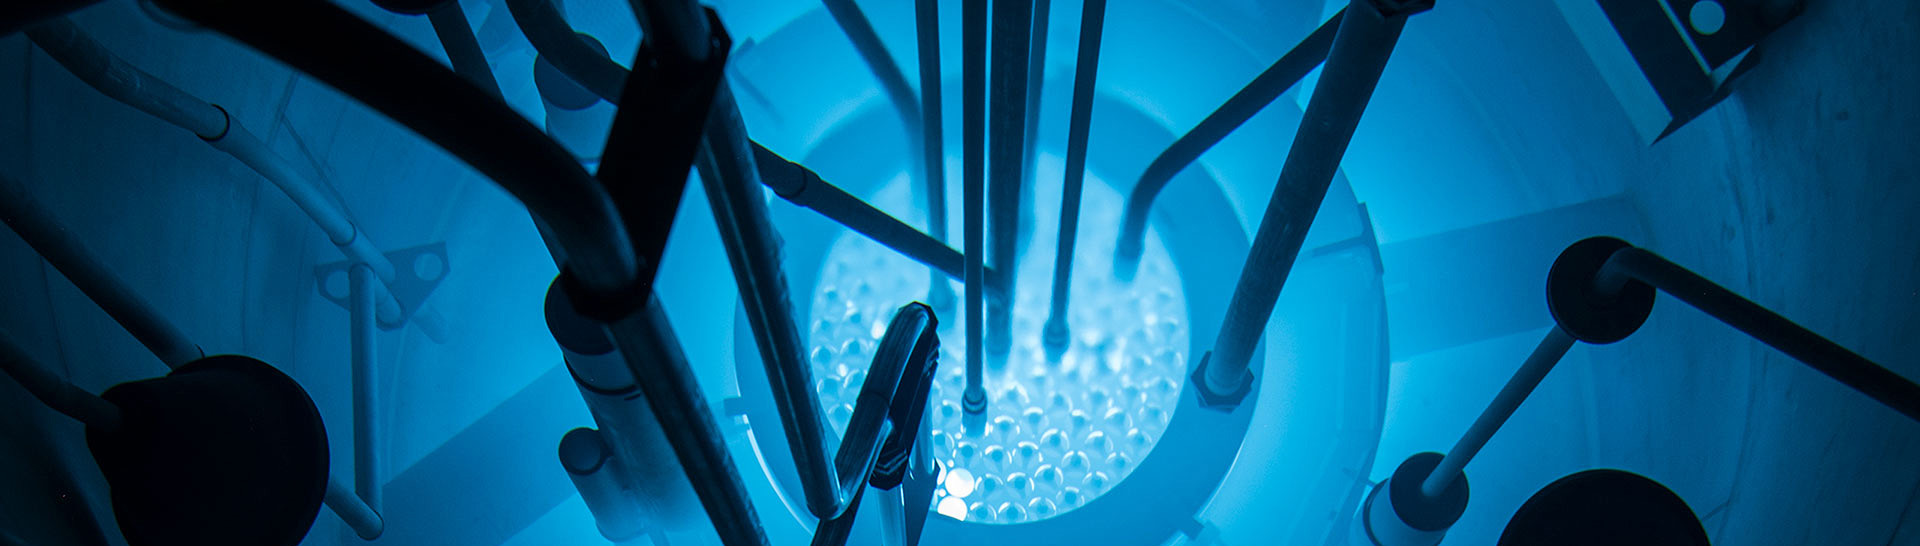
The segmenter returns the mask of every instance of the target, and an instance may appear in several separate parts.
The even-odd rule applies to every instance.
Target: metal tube
[[[1030,24],[1030,46],[1027,58],[1027,83],[1025,108],[1026,120],[1023,133],[1022,176],[1030,184],[1022,186],[1025,192],[1021,199],[1030,199],[1038,160],[1037,147],[1041,116],[1041,100],[1044,86],[1048,32],[1051,0],[1033,0],[1033,15]],[[1031,222],[1031,212],[1021,218],[1021,222]]]
[[[11,377],[33,396],[47,406],[84,424],[89,428],[107,432],[117,430],[122,421],[121,411],[116,405],[80,388],[52,373],[34,359],[5,332],[0,330],[0,371]]]
[[[1457,478],[1465,467],[1512,415],[1573,345],[1576,340],[1556,325],[1548,333],[1487,407],[1420,485],[1422,494],[1430,498],[1438,497]]]
[[[1757,339],[1837,381],[1915,420],[1920,422],[1920,385],[1897,374],[1709,280],[1655,254],[1639,248],[1625,248],[1614,253],[1603,265],[1596,281],[1602,294],[1617,294],[1629,278],[1646,283]]]
[[[649,407],[661,419],[662,430],[723,544],[730,546],[765,546],[767,541],[736,466],[726,446],[724,436],[703,397],[692,370],[657,297],[649,297],[643,308],[608,325],[609,333],[639,384]]]
[[[0,219],[123,328],[171,369],[205,356],[200,348],[181,330],[162,315],[159,309],[133,291],[72,233],[60,226],[26,190],[24,185],[9,176],[0,175]]]
[[[606,295],[629,289],[638,270],[626,233],[605,191],[568,151],[502,102],[468,84],[438,62],[330,2],[311,0],[269,3],[231,3],[218,0],[155,0],[161,7],[234,38],[325,83],[414,130],[495,181],[547,223],[568,259],[566,266],[586,289]]]
[[[384,519],[358,496],[350,488],[335,477],[330,476],[322,502],[356,533],[361,539],[370,541],[379,538],[384,532]]]
[[[1138,265],[1143,246],[1147,215],[1158,193],[1181,171],[1297,83],[1325,60],[1345,11],[1344,7],[1172,144],[1149,164],[1131,191],[1124,210],[1115,263],[1116,273],[1123,278],[1131,278]]]
[[[775,194],[797,205],[811,209],[883,245],[932,268],[942,274],[956,278],[964,278],[964,259],[962,254],[936,239],[895,218],[820,178],[818,174],[797,163],[791,162],[755,143],[753,147],[755,161],[764,184],[774,190]]]
[[[443,49],[454,72],[474,85],[497,99],[501,97],[501,92],[492,70],[459,2],[447,1],[427,13],[430,23]]]
[[[349,269],[350,291],[350,333],[351,401],[353,413],[354,463],[355,491],[372,511],[382,512],[381,480],[379,470],[376,425],[378,414],[376,352],[377,319],[374,312],[375,295],[378,291],[376,279],[371,269],[364,265],[356,265]]]
[[[987,407],[987,400],[983,385],[983,306],[986,278],[984,272],[984,213],[986,117],[987,30],[988,0],[963,0],[963,220],[964,256],[966,260],[965,283],[966,371],[962,402],[965,413],[980,422]]]
[[[1005,274],[990,278],[993,289],[987,302],[986,351],[1002,358],[1011,350],[1011,330],[1016,261],[1024,167],[1028,52],[1034,0],[995,0],[993,4],[991,95],[990,159],[991,179],[989,202],[991,218],[990,258],[994,269]]]
[[[841,30],[849,39],[897,110],[909,141],[909,149],[919,146],[925,135],[922,126],[921,106],[900,66],[889,53],[870,21],[852,0],[823,0],[823,4]],[[909,154],[912,167],[909,172],[926,173],[930,165],[924,163],[926,157]]]
[[[1084,0],[1069,125],[1068,144],[1058,240],[1049,313],[1042,338],[1049,355],[1061,355],[1067,347],[1069,340],[1067,309],[1079,214],[1084,181],[1092,102],[1096,80],[1106,0]]]
[[[943,81],[940,63],[938,0],[916,0],[915,17],[920,89],[922,164],[925,169],[924,182],[929,232],[935,240],[944,243],[948,240],[948,217],[946,193],[942,87]],[[939,275],[931,276],[929,299],[937,308],[949,309],[954,300],[954,295],[947,280]]]
[[[1218,393],[1233,392],[1248,380],[1247,366],[1308,231],[1405,23],[1406,14],[1382,14],[1372,0],[1355,0],[1339,26],[1319,82],[1314,91],[1256,234],[1200,387]]]

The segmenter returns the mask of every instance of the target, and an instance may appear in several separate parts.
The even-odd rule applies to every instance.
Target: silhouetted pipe
[[[752,145],[762,181],[779,196],[797,205],[815,210],[831,219],[939,272],[957,279],[964,278],[964,259],[961,253],[820,178],[818,174],[797,163],[791,162],[756,143]]]
[[[987,400],[983,385],[983,301],[987,287],[984,272],[984,218],[986,118],[987,40],[988,0],[963,0],[962,10],[963,74],[963,233],[966,264],[965,285],[966,371],[962,402],[963,410],[971,419],[968,430],[976,430],[983,423]]]
[[[133,291],[74,234],[58,224],[17,179],[0,174],[0,219],[117,323],[171,369],[205,356],[202,350],[181,330],[163,316],[158,308]]]
[[[1131,191],[1125,206],[1116,252],[1115,269],[1120,278],[1131,278],[1140,261],[1148,213],[1159,192],[1180,172],[1298,82],[1325,60],[1345,11],[1344,7],[1161,153],[1149,164]]]
[[[1640,248],[1626,248],[1615,252],[1603,265],[1595,281],[1599,294],[1617,295],[1630,280],[1646,283],[1749,335],[1839,382],[1915,420],[1920,422],[1920,385],[1897,374],[1709,280],[1657,255]]]
[[[446,1],[426,14],[454,72],[485,92],[497,98],[501,98],[501,90],[463,9],[458,1]]]
[[[92,428],[107,432],[118,430],[122,417],[119,407],[62,379],[33,358],[9,336],[0,330],[0,371],[11,377],[33,396],[47,406]]]
[[[1005,356],[1010,350],[1015,267],[1021,211],[1021,190],[1026,169],[1024,165],[1027,92],[1028,53],[1033,9],[1032,0],[997,0],[993,2],[992,55],[990,121],[990,154],[991,183],[989,187],[990,229],[991,234],[989,256],[993,268],[1007,274],[996,278],[990,278],[993,289],[987,303],[986,350],[992,355]]]
[[[376,278],[370,268],[361,263],[349,268],[350,300],[350,357],[353,422],[355,491],[373,512],[382,512],[382,484],[379,474],[376,424],[378,420],[376,337],[378,330],[374,309],[375,296],[378,290]]]
[[[10,2],[0,3],[0,36],[5,36],[32,26],[44,20],[53,19],[98,3],[99,0],[16,0]]]
[[[1041,101],[1044,85],[1048,30],[1051,0],[1033,0],[1033,16],[1030,25],[1030,47],[1027,64],[1026,119],[1022,142],[1024,146],[1022,154],[1023,180],[1027,181],[1022,199],[1031,199],[1038,157],[1037,148],[1041,123]],[[1023,209],[1022,223],[1031,222],[1031,212]]]
[[[898,113],[910,144],[909,149],[917,147],[925,137],[921,112],[922,107],[903,71],[888,51],[870,21],[853,0],[823,0],[824,6],[863,59]],[[928,172],[931,164],[924,163],[926,157],[910,155],[911,171],[925,181],[924,174]],[[940,189],[932,186],[922,186],[930,191]]]
[[[401,41],[327,1],[307,0],[265,3],[235,3],[212,0],[154,0],[166,9],[234,38],[321,81],[406,126],[471,165],[515,196],[551,229],[584,289],[613,295],[629,288],[638,274],[634,257],[618,216],[604,190],[568,152],[508,106],[465,81],[445,67]]]
[[[925,168],[925,197],[928,214],[929,231],[936,240],[945,243],[949,241],[946,190],[942,89],[943,81],[940,63],[938,0],[915,0],[916,36],[919,65],[920,96],[922,123],[922,163]],[[936,275],[930,278],[929,300],[936,308],[951,309],[955,296],[946,278]]]
[[[1464,467],[1505,423],[1573,345],[1575,339],[1556,325],[1548,333],[1487,407],[1420,485],[1421,493],[1430,498],[1439,497],[1459,475]]]
[[[270,182],[298,206],[348,259],[369,265],[382,281],[377,297],[377,309],[382,325],[399,326],[404,312],[388,288],[397,275],[394,265],[357,227],[348,216],[319,190],[320,184],[273,150],[244,126],[233,122],[225,109],[198,98],[125,62],[66,19],[53,19],[28,30],[29,38],[65,69],[102,94],[189,131],[220,151],[225,152]],[[414,314],[424,333],[437,342],[444,341],[445,332],[438,315],[422,308]]]
[[[1382,14],[1374,0],[1355,0],[1340,23],[1319,82],[1315,88],[1256,234],[1200,385],[1214,393],[1234,392],[1251,379],[1246,368],[1320,205],[1405,23],[1406,13]]]
[[[1049,355],[1061,355],[1067,347],[1069,340],[1067,309],[1079,214],[1086,167],[1087,142],[1089,137],[1091,110],[1095,86],[1106,0],[1084,0],[1069,125],[1068,143],[1060,221],[1049,314],[1042,337]]]

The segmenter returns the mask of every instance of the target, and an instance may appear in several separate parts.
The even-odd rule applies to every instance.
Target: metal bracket
[[[395,274],[391,282],[385,284],[400,307],[400,316],[394,322],[378,321],[383,330],[395,330],[404,325],[449,272],[449,262],[444,241],[384,253],[390,262],[394,264]],[[348,270],[359,262],[349,260],[319,265],[315,270],[316,288],[322,297],[345,309],[351,308]]]

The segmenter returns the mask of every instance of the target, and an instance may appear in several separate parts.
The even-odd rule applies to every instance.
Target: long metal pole
[[[0,371],[11,377],[33,396],[47,406],[84,424],[91,429],[110,431],[117,430],[122,421],[121,409],[110,402],[80,388],[52,373],[28,354],[25,349],[3,331],[0,331]]]
[[[378,328],[374,311],[375,294],[378,289],[374,273],[366,265],[356,265],[349,269],[350,291],[350,344],[351,394],[354,447],[353,455],[355,491],[371,510],[378,512],[382,510],[382,499],[378,457],[376,425],[378,418],[376,347]]]
[[[1421,493],[1429,498],[1438,497],[1458,477],[1465,466],[1505,423],[1573,345],[1576,340],[1556,325],[1548,333],[1487,407],[1421,484]]]
[[[1027,83],[1025,107],[1026,121],[1023,133],[1022,178],[1028,183],[1023,186],[1023,199],[1030,198],[1035,180],[1038,157],[1039,130],[1041,126],[1041,101],[1044,83],[1051,0],[1033,0],[1033,14],[1030,26],[1029,54],[1027,58]],[[1023,223],[1030,221],[1030,215],[1021,218]]]
[[[1837,381],[1915,420],[1920,422],[1920,385],[1806,328],[1660,256],[1640,248],[1625,248],[1614,253],[1603,265],[1596,281],[1599,293],[1606,295],[1618,294],[1629,280],[1644,282],[1757,339]]]
[[[965,387],[962,398],[963,409],[975,426],[983,424],[987,403],[983,382],[984,348],[983,306],[986,279],[984,273],[984,205],[985,173],[987,36],[988,0],[963,0],[963,78],[963,194],[966,318],[966,354]],[[970,425],[969,430],[980,428]]]
[[[164,317],[159,309],[133,291],[72,233],[57,223],[17,179],[0,174],[0,219],[117,323],[171,369],[205,356],[203,352],[185,333]]]
[[[1062,354],[1067,347],[1069,339],[1067,311],[1080,207],[1084,182],[1088,138],[1106,4],[1106,0],[1084,0],[1070,118],[1063,194],[1049,314],[1043,333],[1043,342],[1050,356]]]
[[[916,35],[919,71],[922,137],[922,164],[925,169],[924,182],[929,223],[928,230],[936,240],[945,243],[948,239],[948,220],[946,193],[942,87],[943,81],[940,64],[939,11],[938,0],[916,0]],[[947,278],[936,275],[930,278],[929,300],[938,309],[951,309],[954,296]]]
[[[988,305],[985,345],[989,354],[1002,358],[1010,352],[1018,238],[1021,210],[1021,189],[1023,185],[1027,91],[1028,53],[1034,0],[994,0],[993,6],[991,93],[990,112],[991,178],[989,203],[991,218],[990,258],[994,269],[1002,274],[990,279],[993,289]]]
[[[427,14],[430,23],[449,60],[449,64],[455,72],[483,91],[497,98],[501,97],[501,90],[464,11],[457,0],[448,0]]]
[[[1122,278],[1131,278],[1138,265],[1143,246],[1147,215],[1159,192],[1181,171],[1297,83],[1326,59],[1335,35],[1346,10],[1342,9],[1325,22],[1160,154],[1149,164],[1131,191],[1125,206],[1116,252],[1115,271]]]
[[[842,189],[822,179],[814,172],[802,165],[787,160],[756,143],[752,145],[758,170],[765,185],[774,190],[775,194],[797,205],[814,210],[852,230],[934,269],[937,281],[944,283],[948,276],[959,279],[964,277],[964,256],[939,240],[926,234],[863,201]]]
[[[1406,14],[1383,14],[1372,0],[1355,0],[1342,19],[1320,81],[1314,91],[1256,234],[1205,372],[1203,384],[1197,386],[1218,393],[1235,392],[1249,380],[1247,366],[1320,205],[1405,23]]]

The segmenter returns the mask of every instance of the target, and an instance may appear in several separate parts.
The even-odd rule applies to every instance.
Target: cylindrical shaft
[[[660,418],[663,431],[687,477],[723,544],[730,546],[765,546],[767,542],[742,480],[728,450],[718,425],[702,395],[689,363],[657,297],[651,297],[642,309],[609,325],[610,334],[642,389],[643,395],[654,414]]]
[[[629,71],[607,56],[603,50],[595,48],[579,38],[551,0],[507,0],[506,4],[516,24],[536,51],[562,73],[591,92],[612,104],[618,104]]]
[[[117,430],[121,423],[121,411],[116,405],[76,386],[50,371],[34,359],[4,331],[0,331],[0,371],[11,377],[33,396],[47,406],[84,424],[91,429],[97,429],[103,432]]]
[[[1035,176],[1038,160],[1038,138],[1041,125],[1041,101],[1044,83],[1051,0],[1033,0],[1033,15],[1030,24],[1030,46],[1027,58],[1027,83],[1025,109],[1026,121],[1023,133],[1022,178],[1028,183],[1023,186],[1023,199],[1029,199],[1036,181]],[[1020,221],[1027,222],[1032,219],[1029,211]]]
[[[1011,350],[1011,331],[1016,271],[1016,261],[1024,168],[1028,54],[1034,0],[994,0],[993,6],[991,93],[989,138],[991,179],[989,189],[990,225],[989,258],[994,269],[1002,274],[990,279],[993,289],[987,302],[987,323],[984,341],[989,354],[1004,358]]]
[[[133,291],[74,235],[56,222],[18,180],[0,174],[0,219],[124,329],[171,369],[204,356],[200,348],[148,301]]]
[[[361,539],[370,541],[378,538],[384,533],[384,518],[371,508],[345,484],[338,479],[330,475],[322,502],[356,533]]]
[[[638,267],[624,227],[605,191],[568,151],[498,99],[463,81],[459,76],[402,41],[329,2],[232,3],[214,0],[153,0],[166,9],[233,38],[310,75],[412,129],[489,177],[525,204],[534,215],[546,222],[569,260],[565,266],[585,288],[599,294],[624,293],[638,276]]]
[[[948,220],[946,192],[942,86],[943,82],[940,63],[938,0],[916,0],[916,35],[920,85],[922,165],[925,169],[923,182],[928,216],[928,232],[938,241],[945,243],[948,239]],[[939,309],[950,309],[954,299],[948,279],[940,275],[932,275],[930,279],[929,302]]]
[[[1222,393],[1234,391],[1246,378],[1248,361],[1259,341],[1308,231],[1404,25],[1405,15],[1383,15],[1367,0],[1356,0],[1341,21],[1320,80],[1313,93],[1256,234],[1217,339],[1201,387]]]
[[[382,501],[376,426],[378,415],[376,350],[377,320],[374,309],[375,295],[378,290],[373,272],[366,265],[356,265],[349,269],[350,291],[350,356],[353,421],[355,491],[374,512],[382,511]]]
[[[923,139],[921,105],[903,71],[887,50],[871,22],[853,0],[822,0],[826,9],[866,63],[901,118],[911,149],[918,146],[919,141]],[[925,173],[924,156],[910,153],[911,175]]]
[[[1644,249],[1626,248],[1614,253],[1603,266],[1597,280],[1601,294],[1616,294],[1630,278],[1653,286],[1780,351],[1827,376],[1915,420],[1920,422],[1920,385],[1897,374],[1707,279]]]
[[[1086,168],[1087,143],[1089,136],[1092,104],[1096,80],[1106,0],[1084,0],[1069,123],[1068,143],[1058,239],[1048,320],[1043,333],[1043,341],[1050,355],[1059,355],[1066,349],[1069,339],[1067,311],[1079,215]]]
[[[970,415],[983,416],[988,405],[983,383],[984,349],[983,305],[986,288],[984,270],[984,219],[986,117],[987,28],[988,0],[963,0],[963,76],[963,233],[966,265],[964,290],[965,294],[966,364],[963,410]]]
[[[1571,347],[1576,340],[1555,325],[1482,413],[1421,484],[1422,494],[1430,498],[1439,496],[1459,475],[1464,467],[1505,423]]]
[[[1160,154],[1149,164],[1130,193],[1124,210],[1121,230],[1116,248],[1115,272],[1123,278],[1130,278],[1138,264],[1143,247],[1147,216],[1157,195],[1178,173],[1297,83],[1326,58],[1345,10],[1334,15]]]
[[[938,278],[944,283],[945,276],[964,278],[964,256],[939,240],[920,231],[824,180],[805,166],[787,160],[754,142],[755,163],[763,183],[788,202],[814,210],[848,228],[934,269],[943,275]]]
[[[497,98],[501,98],[501,92],[490,65],[458,1],[447,1],[428,13],[430,23],[449,60],[450,65],[454,72],[483,91]]]

